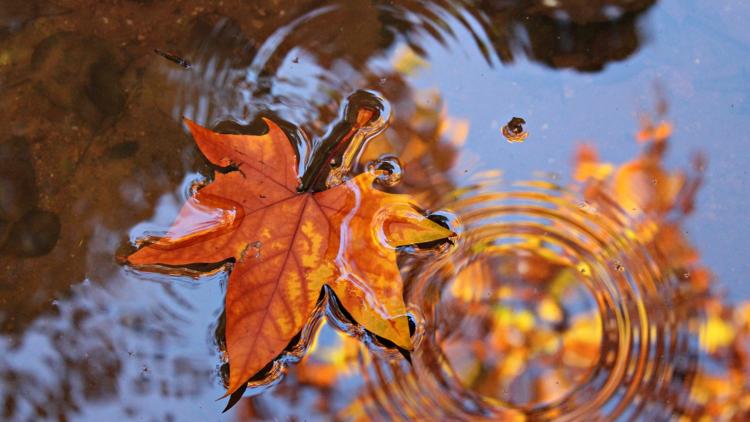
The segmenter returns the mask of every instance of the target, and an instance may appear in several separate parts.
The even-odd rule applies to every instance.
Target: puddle
[[[180,3],[127,1],[106,8],[84,2],[38,0],[0,8],[0,256],[0,408],[3,420],[54,419],[244,419],[417,418],[440,409],[445,418],[489,419],[520,414],[546,420],[595,414],[614,418],[739,417],[747,411],[746,360],[750,297],[746,213],[750,203],[746,170],[750,110],[747,87],[750,7],[737,0],[716,7],[694,0],[489,2],[472,4],[359,1],[256,3],[185,1]],[[264,117],[273,117],[304,156],[333,130],[346,97],[359,90],[375,91],[390,103],[391,125],[367,144],[351,171],[375,173],[382,191],[412,194],[428,214],[445,208],[445,221],[463,226],[458,241],[435,257],[413,248],[399,261],[417,346],[409,358],[341,322],[334,306],[311,336],[305,357],[259,395],[250,392],[224,415],[221,338],[216,336],[226,292],[226,267],[200,268],[188,275],[150,274],[123,267],[117,259],[143,236],[165,234],[185,200],[213,174],[183,126],[182,117],[231,133],[258,133]],[[509,144],[503,131],[512,116],[522,116],[526,142]],[[270,246],[249,238],[247,255],[262,258]],[[655,102],[657,107],[650,125],[642,124]],[[232,218],[207,211],[206,220]]]

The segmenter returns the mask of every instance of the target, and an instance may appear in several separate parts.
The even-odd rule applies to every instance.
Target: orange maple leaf
[[[261,136],[219,134],[185,120],[201,152],[215,165],[236,170],[215,172],[214,180],[190,197],[165,237],[143,247],[127,258],[132,265],[158,264],[176,266],[199,263],[214,263],[233,258],[235,263],[231,271],[226,298],[226,332],[230,377],[227,394],[231,394],[267,364],[277,357],[310,320],[324,285],[328,285],[351,316],[366,329],[407,349],[411,349],[408,322],[402,294],[402,282],[396,262],[396,247],[448,238],[453,233],[420,214],[409,196],[384,193],[373,188],[374,175],[366,172],[332,188],[319,192],[298,192],[297,157],[285,133],[272,121],[264,119],[269,131]]]

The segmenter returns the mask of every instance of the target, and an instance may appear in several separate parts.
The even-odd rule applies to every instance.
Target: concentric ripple
[[[457,199],[439,207],[450,209],[458,216],[463,232],[455,249],[442,258],[409,263],[406,297],[417,315],[417,345],[411,356],[412,364],[376,358],[369,390],[372,414],[388,418],[417,418],[426,416],[463,419],[606,420],[640,418],[662,421],[684,413],[699,354],[698,333],[701,317],[697,300],[685,278],[686,270],[673,265],[653,240],[659,224],[644,214],[632,215],[603,195],[593,203],[583,201],[580,194],[545,181],[526,182],[507,187],[493,181],[478,184],[457,194]]]

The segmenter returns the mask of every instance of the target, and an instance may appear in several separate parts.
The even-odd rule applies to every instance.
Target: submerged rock
[[[125,95],[120,83],[123,70],[115,51],[109,44],[100,39],[69,32],[60,32],[45,39],[38,44],[32,55],[32,63],[38,88],[53,104],[66,110],[72,111],[93,128],[97,128],[103,123],[111,122],[113,118],[121,113],[125,104]]]
[[[0,39],[13,34],[21,30],[25,25],[34,20],[41,17],[60,15],[68,12],[69,10],[56,5],[44,0],[27,0],[23,1],[6,1],[0,2]]]
[[[35,257],[45,255],[53,249],[59,239],[61,228],[60,220],[57,215],[49,211],[33,210],[25,215],[18,221],[13,224],[5,240],[4,251],[9,254],[25,257]]]
[[[9,221],[14,221],[20,218],[34,207],[37,197],[37,189],[35,179],[35,174],[32,164],[32,159],[28,143],[24,138],[12,138],[0,143],[0,220]]]
[[[117,160],[130,158],[136,154],[139,148],[138,142],[130,140],[126,140],[121,142],[120,142],[113,145],[108,148],[105,153],[105,156],[110,159]]]

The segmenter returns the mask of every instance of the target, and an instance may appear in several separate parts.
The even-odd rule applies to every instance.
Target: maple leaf
[[[297,156],[284,132],[272,120],[264,119],[268,132],[259,136],[218,134],[185,119],[201,151],[211,163],[234,171],[216,171],[213,181],[191,196],[164,237],[142,247],[127,258],[130,264],[139,266],[155,264],[177,266],[200,263],[217,263],[233,258],[235,262],[230,274],[225,304],[227,352],[231,370],[227,395],[233,392],[280,354],[309,321],[314,312],[324,284],[329,286],[352,317],[367,330],[406,349],[412,349],[399,269],[396,264],[397,247],[447,238],[454,233],[420,214],[409,196],[384,193],[372,187],[376,175],[364,173],[327,190],[316,192],[298,192]]]

